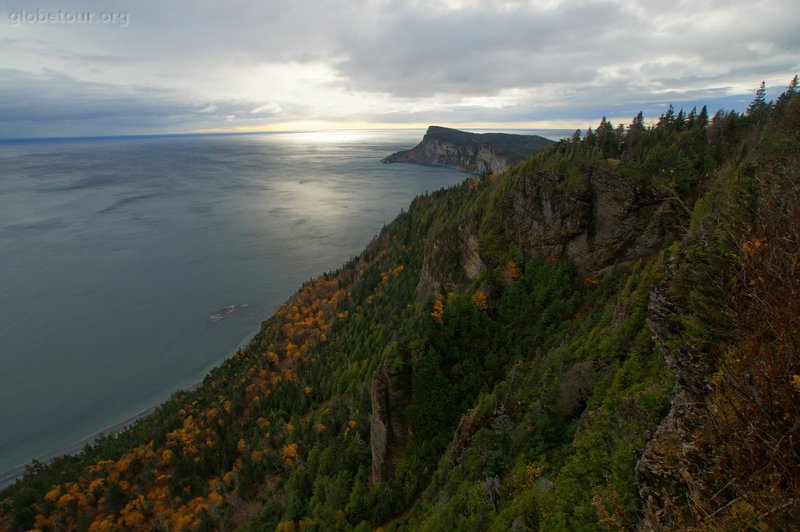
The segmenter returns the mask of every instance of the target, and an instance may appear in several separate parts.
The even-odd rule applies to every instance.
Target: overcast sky
[[[744,109],[761,80],[778,93],[800,69],[800,3],[796,0],[589,1],[379,0],[302,0],[70,1],[0,0],[0,138],[183,132],[212,130],[241,131],[343,127],[452,125],[458,127],[582,127],[596,124],[602,115],[627,122],[639,110],[656,119],[667,103]]]

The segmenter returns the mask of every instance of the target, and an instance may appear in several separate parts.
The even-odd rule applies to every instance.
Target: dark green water
[[[424,131],[408,131],[93,139],[0,143],[0,472],[113,425],[163,400],[178,389],[191,386],[228,355],[305,280],[338,267],[357,252],[416,195],[462,181],[466,176],[448,169],[380,164],[381,157],[417,143]]]

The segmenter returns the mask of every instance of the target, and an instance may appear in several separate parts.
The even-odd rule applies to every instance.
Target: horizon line
[[[0,143],[26,142],[37,141],[97,140],[131,138],[189,137],[194,136],[242,136],[266,134],[273,134],[330,132],[400,130],[425,130],[429,127],[439,124],[430,124],[425,126],[407,125],[395,127],[337,127],[294,129],[262,129],[249,131],[225,130],[197,130],[181,132],[101,134],[90,135],[27,137],[0,137]],[[458,127],[450,126],[439,126],[465,130],[507,130],[530,131],[530,130],[560,132],[573,130],[573,128],[565,127],[519,127],[515,127],[483,124],[479,126],[458,125]]]

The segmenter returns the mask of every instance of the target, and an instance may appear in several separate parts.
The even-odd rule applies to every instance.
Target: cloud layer
[[[653,116],[669,101],[743,107],[761,79],[779,89],[800,69],[800,11],[795,0],[748,1],[714,0],[670,3],[572,0],[483,2],[469,0],[438,2],[379,0],[342,1],[298,0],[213,2],[209,1],[74,3],[67,9],[55,2],[8,1],[0,23],[0,138],[275,128],[304,124],[366,124],[484,123],[590,125],[602,115],[629,117],[640,109]]]

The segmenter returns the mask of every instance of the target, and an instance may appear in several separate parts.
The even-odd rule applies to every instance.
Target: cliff
[[[464,172],[478,174],[486,172],[503,172],[512,165],[526,159],[553,142],[537,135],[522,135],[498,133],[476,134],[438,126],[430,126],[422,140],[416,147],[393,154],[383,159],[383,163],[411,163],[450,167]]]
[[[518,175],[511,181],[508,196],[503,200],[499,218],[505,232],[529,254],[545,256],[554,259],[564,256],[569,257],[581,272],[587,273],[598,270],[614,262],[622,262],[648,256],[681,233],[680,220],[683,215],[669,197],[642,186],[616,170],[609,163],[582,170],[577,180],[569,183],[567,177],[555,172],[538,172],[533,175]]]
[[[758,116],[720,112],[712,122],[662,117],[658,125],[628,136],[598,128],[599,136],[556,143],[501,174],[467,178],[462,184],[420,196],[347,265],[308,282],[267,321],[248,346],[211,372],[198,389],[177,394],[157,411],[117,437],[100,441],[80,455],[35,466],[15,485],[0,494],[0,529],[268,529],[395,530],[794,529],[800,517],[800,443],[800,276],[800,173],[797,164],[800,99],[791,92]]]

